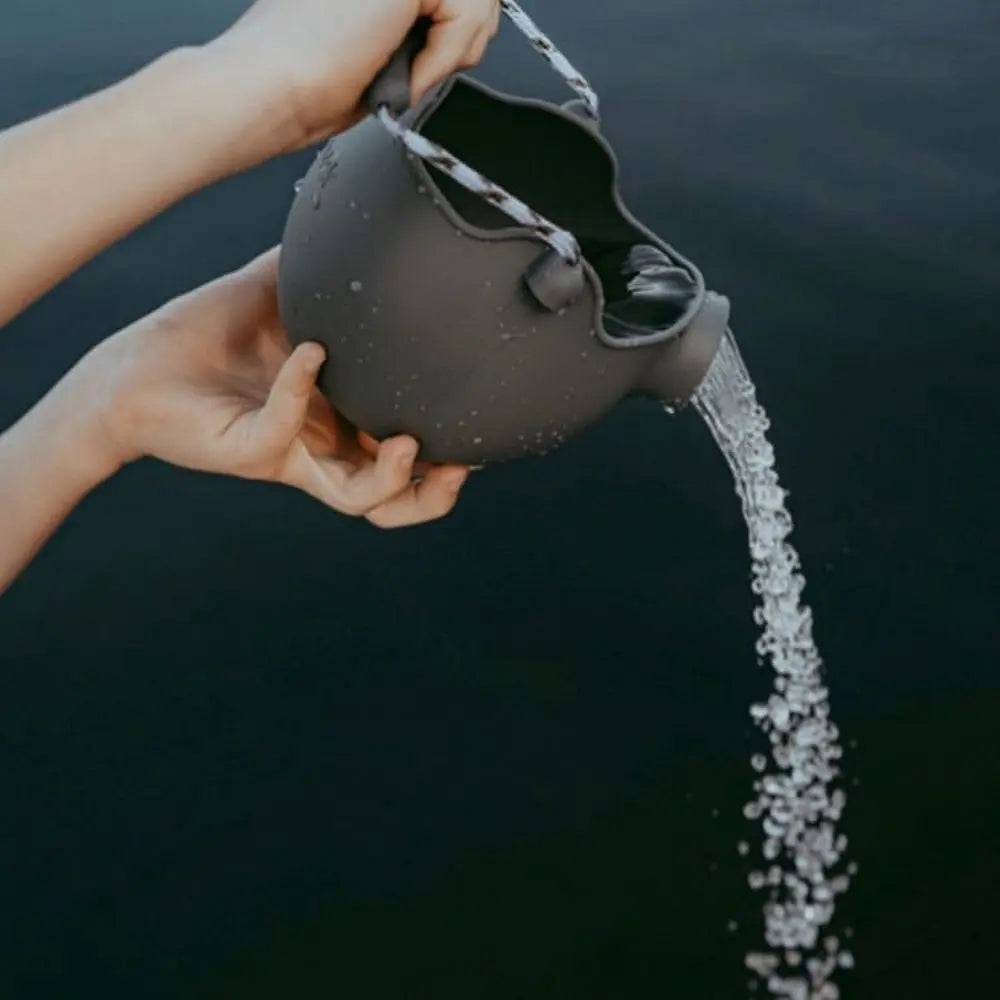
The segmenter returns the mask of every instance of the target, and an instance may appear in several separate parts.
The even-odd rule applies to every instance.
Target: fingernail
[[[418,446],[412,443],[408,443],[402,447],[399,455],[398,462],[401,467],[408,467],[415,460],[418,450]]]
[[[320,346],[315,346],[310,348],[306,354],[304,365],[307,371],[312,372],[318,371],[325,359],[325,351]]]

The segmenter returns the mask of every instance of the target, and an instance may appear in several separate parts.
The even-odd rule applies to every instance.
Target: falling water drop
[[[834,826],[844,807],[844,791],[835,786],[841,774],[834,762],[840,757],[837,729],[830,720],[820,655],[813,639],[811,613],[800,603],[804,582],[798,555],[786,539],[792,525],[774,466],[774,451],[765,434],[770,425],[731,334],[727,334],[694,400],[731,469],[748,528],[753,576],[752,591],[761,598],[754,620],[764,628],[757,647],[775,669],[774,695],[751,707],[751,717],[771,742],[772,769],[763,754],[754,754],[750,764],[760,776],[755,782],[756,798],[743,807],[747,818],[761,820],[766,837],[763,854],[775,862],[766,874],[754,870],[747,879],[755,891],[770,886],[770,897],[763,907],[765,937],[770,951],[747,954],[746,965],[760,976],[773,996],[790,1000],[826,1000],[840,993],[832,978],[844,955],[834,937],[827,953],[817,949],[820,933],[834,917],[835,896],[849,888],[850,874],[833,875],[847,843]],[[809,981],[796,974],[782,975],[782,969],[798,965],[797,954],[808,956]]]

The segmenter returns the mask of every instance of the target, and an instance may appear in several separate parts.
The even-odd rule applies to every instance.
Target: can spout
[[[730,303],[726,297],[713,292],[707,292],[702,307],[682,334],[658,347],[651,357],[651,365],[644,371],[635,392],[653,396],[670,405],[678,408],[687,404],[704,378],[716,354],[729,323]]]

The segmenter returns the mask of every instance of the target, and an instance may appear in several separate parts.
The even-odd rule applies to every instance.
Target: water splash
[[[833,977],[838,968],[852,968],[853,958],[836,937],[819,938],[834,916],[836,897],[848,888],[854,865],[838,873],[848,840],[835,829],[845,805],[838,763],[842,753],[837,727],[832,723],[820,656],[813,638],[811,611],[800,602],[805,582],[797,553],[786,540],[793,526],[775,468],[774,451],[766,436],[770,424],[732,336],[727,334],[694,402],[729,464],[748,528],[754,592],[761,599],[753,618],[763,630],[756,647],[760,657],[768,659],[774,671],[774,689],[766,701],[752,706],[750,716],[771,742],[770,758],[753,755],[755,797],[743,810],[748,819],[760,820],[764,836],[761,853],[768,870],[754,869],[747,878],[752,889],[768,894],[763,909],[766,949],[746,955],[746,966],[763,980],[772,995],[790,1000],[836,1000],[840,993]]]

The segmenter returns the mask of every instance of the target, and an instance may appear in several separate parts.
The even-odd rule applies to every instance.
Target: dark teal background
[[[770,674],[755,665],[745,532],[723,460],[693,413],[666,420],[651,403],[630,403],[555,455],[477,474],[447,523],[386,535],[287,490],[196,475],[149,462],[130,468],[87,499],[0,605],[0,994],[18,997],[722,998],[745,995],[742,954],[762,941],[758,903],[735,843],[760,840],[741,814],[762,740],[749,726],[748,705],[769,691]],[[606,130],[623,164],[622,192],[638,216],[694,260],[734,303],[734,328],[768,411],[847,754],[847,831],[861,871],[834,929],[852,928],[858,970],[843,978],[844,998],[935,998],[995,989],[1000,683],[996,602],[1000,260],[1000,17],[995,0],[841,0],[561,0],[528,7],[602,95]],[[99,338],[277,242],[306,154],[271,164],[193,197],[91,263],[0,334],[0,427],[11,423]],[[240,11],[241,1],[7,0],[0,5],[0,125],[8,125],[111,83],[173,45],[209,39]],[[503,89],[562,100],[567,92],[508,27],[480,72]],[[65,149],[65,183],[73,184],[75,149]]]

